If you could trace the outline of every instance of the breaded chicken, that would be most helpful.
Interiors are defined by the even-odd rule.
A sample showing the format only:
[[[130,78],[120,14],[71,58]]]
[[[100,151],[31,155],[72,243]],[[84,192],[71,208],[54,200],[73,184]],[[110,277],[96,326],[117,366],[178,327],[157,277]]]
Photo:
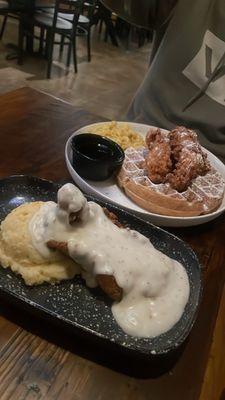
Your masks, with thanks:
[[[168,174],[172,170],[171,151],[169,137],[163,132],[159,129],[155,130],[151,130],[147,133],[146,138],[146,143],[149,149],[149,152],[146,158],[146,168],[148,172],[148,175],[151,181],[156,184],[164,183]]]
[[[96,278],[97,282],[103,291],[112,299],[118,301],[122,298],[122,288],[119,287],[113,275],[100,274],[96,276]],[[68,247],[66,242],[58,242],[54,240],[52,240],[47,242],[47,246],[52,249],[56,249],[58,250],[65,255],[69,256],[69,254]],[[116,215],[108,210],[107,208],[103,208],[105,215],[109,218],[110,218],[113,223],[119,227],[122,227],[122,223],[121,225]]]
[[[204,175],[210,170],[210,166],[206,155],[202,150],[201,146],[198,142],[197,135],[194,131],[181,126],[176,128],[170,132],[170,142],[172,155],[175,162],[175,167],[172,173],[168,175],[168,181],[174,189],[180,192],[186,190],[191,183],[193,179],[200,175]]]

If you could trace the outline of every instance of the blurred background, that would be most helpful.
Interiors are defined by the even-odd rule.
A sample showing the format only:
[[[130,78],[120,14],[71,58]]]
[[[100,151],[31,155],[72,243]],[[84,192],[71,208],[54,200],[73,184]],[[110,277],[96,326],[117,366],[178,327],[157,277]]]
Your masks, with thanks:
[[[24,86],[29,86],[54,95],[75,105],[85,108],[89,111],[110,119],[119,119],[123,117],[132,99],[148,68],[152,44],[152,31],[133,24],[122,19],[99,1],[74,1],[75,6],[68,15],[68,6],[59,1],[49,0],[0,0],[0,94]],[[51,33],[54,29],[54,39]],[[76,43],[75,50],[72,44]],[[65,13],[61,13],[65,7]],[[71,55],[67,56],[71,49]],[[77,69],[74,64],[76,60]],[[50,64],[50,74],[48,74]]]

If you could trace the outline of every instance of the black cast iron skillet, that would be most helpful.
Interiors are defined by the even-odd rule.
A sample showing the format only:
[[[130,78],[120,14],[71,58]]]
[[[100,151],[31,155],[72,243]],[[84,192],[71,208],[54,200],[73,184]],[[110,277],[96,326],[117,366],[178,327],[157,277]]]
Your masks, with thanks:
[[[171,330],[157,337],[150,339],[135,338],[124,333],[114,320],[111,311],[111,301],[98,289],[92,290],[86,287],[83,281],[78,276],[71,281],[66,281],[56,285],[43,285],[35,287],[26,287],[21,278],[13,274],[10,269],[4,269],[0,267],[0,297],[29,309],[30,312],[40,314],[47,320],[53,320],[61,323],[63,327],[82,337],[93,339],[107,346],[113,347],[130,354],[145,357],[165,355],[179,347],[188,336],[196,318],[201,295],[201,269],[197,257],[188,245],[173,235],[138,218],[114,205],[103,202],[87,196],[87,200],[93,200],[113,211],[124,225],[136,230],[150,238],[155,247],[183,264],[188,274],[190,285],[190,296],[184,312],[181,318]],[[14,208],[26,202],[55,200],[60,185],[46,180],[29,176],[13,176],[0,180],[0,222]]]

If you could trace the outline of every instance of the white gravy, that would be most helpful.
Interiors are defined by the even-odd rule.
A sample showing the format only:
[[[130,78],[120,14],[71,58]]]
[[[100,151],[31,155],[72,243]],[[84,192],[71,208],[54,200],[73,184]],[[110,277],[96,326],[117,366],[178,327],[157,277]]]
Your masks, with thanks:
[[[113,275],[117,283],[123,290],[122,300],[113,304],[112,309],[113,315],[120,327],[128,334],[139,337],[153,337],[169,330],[181,317],[189,297],[189,282],[187,274],[184,268],[181,264],[158,251],[146,237],[135,231],[117,227],[105,214],[102,208],[94,202],[88,202],[78,188],[71,184],[66,184],[58,192],[58,204],[48,201],[31,220],[29,226],[33,243],[36,248],[44,257],[48,257],[49,251],[45,243],[51,240],[67,243],[69,254],[81,267],[81,273],[88,286],[93,287],[97,285],[95,278],[97,274],[104,274]],[[71,223],[70,217],[71,213],[78,213],[77,219]]]

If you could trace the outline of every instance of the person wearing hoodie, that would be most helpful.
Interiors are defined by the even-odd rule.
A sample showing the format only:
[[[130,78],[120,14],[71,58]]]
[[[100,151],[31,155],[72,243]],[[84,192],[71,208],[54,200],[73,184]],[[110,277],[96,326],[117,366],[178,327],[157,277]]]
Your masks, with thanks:
[[[155,33],[150,65],[142,84],[135,95],[127,115],[128,120],[144,123],[168,129],[172,129],[175,125],[184,125],[197,131],[200,143],[214,153],[225,162],[225,9],[223,0],[148,0],[104,0],[103,3],[128,21],[154,29]]]

